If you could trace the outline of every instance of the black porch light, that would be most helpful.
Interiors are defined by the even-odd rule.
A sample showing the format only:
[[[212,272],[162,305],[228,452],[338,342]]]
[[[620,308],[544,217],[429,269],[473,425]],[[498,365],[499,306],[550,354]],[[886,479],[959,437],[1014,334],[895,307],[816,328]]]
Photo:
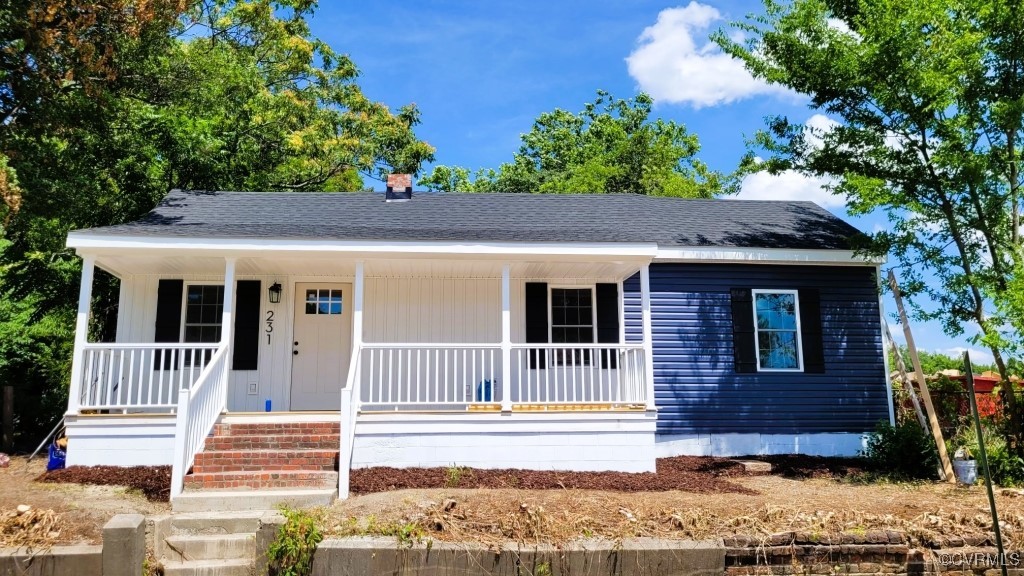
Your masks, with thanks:
[[[273,304],[280,303],[281,299],[282,291],[282,286],[276,282],[269,287],[269,302]]]

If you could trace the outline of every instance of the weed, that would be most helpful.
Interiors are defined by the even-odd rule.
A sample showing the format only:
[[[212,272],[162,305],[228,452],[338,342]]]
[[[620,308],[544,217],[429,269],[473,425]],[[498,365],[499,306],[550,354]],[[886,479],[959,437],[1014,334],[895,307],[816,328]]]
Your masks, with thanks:
[[[445,487],[450,488],[458,487],[463,475],[468,469],[467,467],[456,466],[454,464],[445,469]]]
[[[268,550],[268,568],[270,576],[309,576],[312,572],[313,557],[318,544],[324,539],[319,527],[320,514],[306,511],[283,508],[281,511],[285,518],[285,522],[278,531],[277,537]]]

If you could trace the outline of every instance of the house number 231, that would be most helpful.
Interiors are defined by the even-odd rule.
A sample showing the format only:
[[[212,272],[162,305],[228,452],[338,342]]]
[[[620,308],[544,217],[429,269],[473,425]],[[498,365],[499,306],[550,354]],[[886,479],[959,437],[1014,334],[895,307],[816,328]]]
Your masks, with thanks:
[[[265,319],[266,326],[265,331],[267,339],[267,344],[271,344],[271,333],[273,332],[274,312],[275,311],[269,310],[266,313],[266,321]]]

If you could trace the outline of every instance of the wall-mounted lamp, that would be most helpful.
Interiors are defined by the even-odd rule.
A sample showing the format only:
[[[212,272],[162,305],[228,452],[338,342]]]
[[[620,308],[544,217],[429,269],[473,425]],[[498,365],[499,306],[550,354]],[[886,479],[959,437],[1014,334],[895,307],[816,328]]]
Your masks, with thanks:
[[[281,299],[282,291],[282,287],[279,283],[275,283],[269,287],[269,302],[274,304],[280,303]]]

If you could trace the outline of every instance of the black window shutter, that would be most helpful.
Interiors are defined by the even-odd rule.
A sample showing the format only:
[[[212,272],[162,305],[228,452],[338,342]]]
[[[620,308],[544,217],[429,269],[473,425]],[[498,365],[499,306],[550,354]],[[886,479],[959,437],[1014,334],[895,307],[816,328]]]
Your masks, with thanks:
[[[257,280],[239,280],[237,284],[234,322],[233,355],[232,370],[257,370],[260,329],[261,282]]]
[[[734,368],[736,373],[757,373],[757,356],[755,346],[755,328],[751,288],[733,288],[730,290],[731,296],[733,332],[734,358]]]
[[[611,283],[597,283],[596,288],[596,325],[598,343],[619,343],[620,336],[619,315],[619,300],[618,285]],[[617,368],[617,352],[613,350],[600,350],[602,368]]]
[[[816,289],[799,289],[800,320],[804,373],[824,373],[825,369],[820,302],[820,292]]]
[[[158,285],[154,343],[171,342],[176,343],[180,341],[182,314],[182,298],[184,282],[179,279],[160,279]],[[161,360],[162,352],[157,350],[154,357],[154,364],[157,369],[169,369],[171,365],[171,358],[169,354]]]
[[[548,343],[548,289],[546,283],[529,282],[525,283],[525,338],[527,343]],[[530,350],[530,369],[546,368],[546,350],[540,349]]]

